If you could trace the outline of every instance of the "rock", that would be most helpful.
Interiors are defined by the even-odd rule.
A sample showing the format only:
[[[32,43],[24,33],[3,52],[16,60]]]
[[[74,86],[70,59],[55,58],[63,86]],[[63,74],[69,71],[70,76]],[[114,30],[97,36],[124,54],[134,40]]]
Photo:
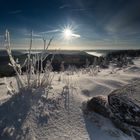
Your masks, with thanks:
[[[13,135],[15,131],[15,130],[14,126],[10,126],[12,127],[5,127],[3,130],[2,137],[4,135],[9,137],[13,136]]]
[[[82,89],[82,94],[88,97],[90,97],[90,91],[88,89],[84,89],[83,91]]]
[[[2,82],[1,84],[0,82],[0,85],[4,85],[6,84]]]
[[[139,138],[140,140],[140,82],[137,81],[133,83],[125,86],[120,89],[114,91],[110,94],[109,94],[108,98],[108,102],[111,113],[110,116],[115,125],[128,134],[134,133],[133,134],[134,136]]]
[[[109,112],[107,108],[107,98],[104,96],[98,96],[94,97],[90,100],[87,102],[87,110],[91,111],[95,111],[95,112],[100,114],[104,116],[105,117],[109,117]]]
[[[140,93],[139,95],[140,90],[140,86],[135,84],[136,85],[128,85],[118,90],[116,90],[113,92],[108,96],[108,102],[111,110],[114,115],[120,119],[120,120],[129,124],[132,125],[140,126]]]
[[[128,67],[126,70],[126,72],[130,72],[133,73],[131,72],[139,73],[140,72],[140,68],[136,66],[131,66],[133,67]]]

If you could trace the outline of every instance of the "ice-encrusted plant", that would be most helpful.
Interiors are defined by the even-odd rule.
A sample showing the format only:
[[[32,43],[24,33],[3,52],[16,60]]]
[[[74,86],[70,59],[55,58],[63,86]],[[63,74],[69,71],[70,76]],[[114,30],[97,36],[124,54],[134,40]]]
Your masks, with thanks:
[[[9,58],[10,62],[9,64],[14,70],[16,74],[16,79],[18,84],[18,88],[19,92],[25,91],[26,90],[30,91],[34,90],[35,91],[39,90],[45,92],[43,93],[48,93],[51,86],[52,80],[54,76],[53,72],[52,74],[52,69],[50,69],[54,56],[54,54],[51,59],[52,60],[48,60],[43,69],[43,63],[45,59],[49,56],[48,49],[53,39],[53,38],[50,39],[48,44],[46,44],[46,40],[44,39],[43,38],[44,44],[44,48],[39,55],[38,53],[34,54],[31,54],[33,38],[33,32],[31,32],[30,42],[30,46],[28,54],[23,65],[19,64],[18,61],[15,60],[12,54],[11,48],[10,45],[10,34],[8,30],[6,30],[5,35],[5,45]],[[12,87],[7,85],[9,92],[11,92],[11,94],[16,94],[17,92],[17,91],[10,88]],[[24,66],[26,67],[26,71],[23,77],[22,72],[22,67]]]

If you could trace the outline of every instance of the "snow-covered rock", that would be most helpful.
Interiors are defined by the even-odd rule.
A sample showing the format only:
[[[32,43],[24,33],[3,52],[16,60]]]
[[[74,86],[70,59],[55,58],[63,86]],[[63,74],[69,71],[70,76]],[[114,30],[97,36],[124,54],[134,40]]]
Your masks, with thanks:
[[[136,135],[140,140],[140,82],[137,81],[137,82],[132,83],[112,92],[108,97],[108,102],[111,113],[110,116],[114,123],[121,129],[129,134],[133,132],[135,136]]]
[[[129,67],[126,69],[126,72],[133,73],[139,73],[140,71],[140,67],[133,65],[135,66]]]
[[[109,112],[107,108],[107,98],[104,96],[98,96],[94,97],[90,100],[87,102],[87,109],[90,111],[94,111],[104,116],[105,117],[109,117]]]

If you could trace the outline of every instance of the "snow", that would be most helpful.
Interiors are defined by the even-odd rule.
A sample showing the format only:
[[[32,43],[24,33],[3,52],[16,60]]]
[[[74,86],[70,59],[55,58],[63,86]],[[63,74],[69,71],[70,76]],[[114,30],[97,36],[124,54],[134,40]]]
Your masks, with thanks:
[[[97,52],[88,51],[85,53],[95,56],[100,57],[104,55],[105,55],[105,54]]]
[[[85,120],[86,120],[87,129],[91,140],[134,140],[134,138],[128,136],[119,130],[115,128],[111,121],[110,120],[99,115],[95,113],[92,113],[90,118],[86,118]]]
[[[98,95],[103,95],[107,96],[110,92],[136,80],[136,79],[140,79],[140,71],[132,70],[135,68],[140,69],[140,58],[134,60],[135,65],[128,68],[120,69],[116,69],[116,72],[111,74],[111,69],[102,69],[100,73],[95,76],[91,76],[88,74],[84,74],[80,71],[72,75],[69,75],[65,73],[56,73],[52,85],[52,90],[50,91],[49,98],[51,99],[55,98],[60,97],[64,86],[69,84],[70,88],[70,111],[66,110],[64,102],[56,104],[59,107],[52,112],[45,112],[48,117],[47,122],[43,123],[39,122],[38,117],[39,111],[38,106],[39,105],[35,103],[32,108],[27,115],[22,125],[22,129],[29,127],[30,129],[29,133],[26,135],[25,139],[38,140],[96,140],[134,140],[134,138],[129,136],[125,134],[114,126],[109,119],[103,117],[95,113],[91,114],[90,117],[83,114],[82,109],[82,103],[88,100],[92,97]],[[7,94],[7,90],[6,85],[0,84],[0,102],[1,104],[11,97]],[[17,85],[16,84],[15,76],[7,79],[8,82],[13,81],[13,85]],[[4,78],[0,78],[0,83],[4,83]],[[58,80],[61,74],[61,81]],[[128,71],[129,68],[129,73]]]

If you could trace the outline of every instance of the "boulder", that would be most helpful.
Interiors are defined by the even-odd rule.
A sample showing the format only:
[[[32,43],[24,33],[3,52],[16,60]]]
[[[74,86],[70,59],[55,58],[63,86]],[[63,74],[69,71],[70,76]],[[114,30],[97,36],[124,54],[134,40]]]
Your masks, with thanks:
[[[98,96],[94,97],[90,100],[87,102],[87,110],[89,111],[93,111],[102,115],[105,117],[109,117],[109,112],[107,108],[107,98],[104,96]]]
[[[123,130],[125,132],[129,134],[133,134],[140,139],[140,82],[136,81],[119,89],[114,91],[110,94],[108,96],[108,105],[110,109],[111,115],[110,113],[110,117],[116,126]]]

